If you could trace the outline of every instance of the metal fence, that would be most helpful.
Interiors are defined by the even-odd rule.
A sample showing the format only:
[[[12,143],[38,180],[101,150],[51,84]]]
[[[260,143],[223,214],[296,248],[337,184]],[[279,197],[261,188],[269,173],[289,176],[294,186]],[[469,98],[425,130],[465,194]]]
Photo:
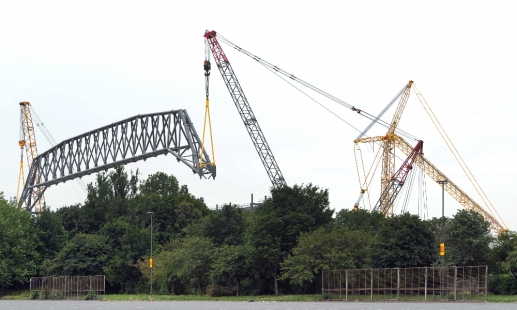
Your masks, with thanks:
[[[63,299],[78,298],[84,296],[88,296],[93,297],[105,294],[105,275],[95,275],[93,276],[72,276],[50,277],[31,277],[30,282],[30,286],[31,296],[36,292],[39,299]]]
[[[332,300],[355,301],[438,301],[442,300],[487,301],[488,266],[468,266],[464,267],[448,266],[443,269],[439,267],[425,267],[403,268],[336,270],[322,271],[322,292],[325,299]]]

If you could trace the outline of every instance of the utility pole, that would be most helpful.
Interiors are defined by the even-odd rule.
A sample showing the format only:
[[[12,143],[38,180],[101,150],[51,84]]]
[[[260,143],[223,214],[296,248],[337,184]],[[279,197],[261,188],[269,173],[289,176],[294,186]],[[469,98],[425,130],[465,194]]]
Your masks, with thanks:
[[[444,299],[444,289],[443,289],[445,277],[445,263],[444,259],[445,253],[444,239],[445,239],[444,235],[445,229],[444,205],[444,187],[447,182],[448,184],[448,180],[440,180],[442,181],[437,181],[442,187],[442,230],[441,237],[440,252],[442,267],[442,279],[441,283],[442,287],[441,294],[441,299]]]
[[[153,223],[153,216],[154,212],[148,212],[146,213],[151,215],[150,235],[151,250],[150,263],[150,296],[152,300],[152,281],[153,283],[152,276],[152,269],[153,249],[153,241],[152,237]]]

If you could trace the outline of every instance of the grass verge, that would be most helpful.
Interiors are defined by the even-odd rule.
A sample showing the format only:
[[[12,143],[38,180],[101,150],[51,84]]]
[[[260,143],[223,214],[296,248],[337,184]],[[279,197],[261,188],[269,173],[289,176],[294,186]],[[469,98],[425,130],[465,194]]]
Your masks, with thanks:
[[[276,302],[285,301],[297,301],[301,302],[314,301],[322,301],[322,295],[286,295],[276,296],[272,295],[250,296],[235,296],[213,297],[208,297],[201,295],[152,295],[152,300],[148,294],[143,294],[113,295],[109,294],[101,297],[98,299],[110,301],[119,301],[123,300],[130,301],[146,300],[161,301],[251,301],[249,300],[258,301],[278,301]]]
[[[310,302],[321,301],[323,297],[319,294],[315,295],[284,295],[276,296],[272,295],[250,296],[236,296],[214,297],[207,297],[203,295],[153,295],[152,300],[148,294],[109,294],[107,295],[98,296],[98,300],[109,301],[147,301],[151,300],[156,301],[232,301],[236,302],[251,301],[259,302],[263,301],[270,302]],[[492,303],[517,303],[517,295],[495,295],[489,294],[488,301]],[[18,291],[16,292],[10,292],[4,295],[0,296],[0,300],[26,300],[30,299],[30,292],[26,291]],[[364,300],[363,301],[368,302],[368,300]]]
[[[30,299],[30,292],[28,291],[16,291],[14,292],[10,292],[4,295],[0,295],[0,300],[26,300]]]

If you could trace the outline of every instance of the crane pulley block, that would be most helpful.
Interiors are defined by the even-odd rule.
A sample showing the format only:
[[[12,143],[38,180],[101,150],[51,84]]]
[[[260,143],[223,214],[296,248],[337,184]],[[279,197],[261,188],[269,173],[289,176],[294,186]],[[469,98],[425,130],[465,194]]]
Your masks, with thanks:
[[[210,75],[211,65],[210,61],[209,60],[205,60],[204,63],[205,76],[209,76]]]

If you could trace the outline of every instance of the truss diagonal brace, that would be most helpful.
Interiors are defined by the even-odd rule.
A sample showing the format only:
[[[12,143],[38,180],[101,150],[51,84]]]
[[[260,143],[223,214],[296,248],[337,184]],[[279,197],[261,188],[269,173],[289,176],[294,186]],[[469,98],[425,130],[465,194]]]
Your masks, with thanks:
[[[30,167],[26,182],[20,198],[18,207],[27,206],[27,210],[32,212],[34,207],[41,198],[46,189],[50,186],[87,175],[112,168],[118,165],[123,165],[156,156],[171,154],[190,168],[196,174],[205,178],[216,178],[216,169],[205,150],[201,155],[201,141],[185,109],[172,111],[135,116],[91,131],[64,141],[36,157]],[[200,161],[204,165],[200,169]],[[41,193],[34,197],[33,193]]]

